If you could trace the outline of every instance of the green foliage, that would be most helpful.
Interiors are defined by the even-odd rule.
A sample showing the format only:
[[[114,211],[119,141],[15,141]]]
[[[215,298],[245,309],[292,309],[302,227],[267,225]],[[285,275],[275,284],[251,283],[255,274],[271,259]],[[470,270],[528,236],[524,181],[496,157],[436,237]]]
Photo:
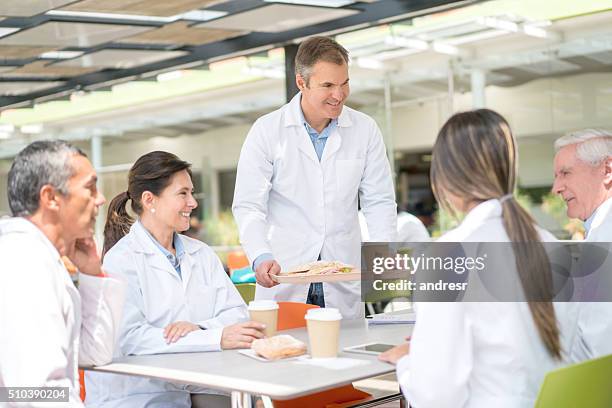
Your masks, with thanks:
[[[229,210],[220,213],[218,217],[208,219],[204,221],[204,229],[203,236],[204,240],[208,245],[215,246],[232,246],[239,245],[239,234],[238,229],[232,214]]]

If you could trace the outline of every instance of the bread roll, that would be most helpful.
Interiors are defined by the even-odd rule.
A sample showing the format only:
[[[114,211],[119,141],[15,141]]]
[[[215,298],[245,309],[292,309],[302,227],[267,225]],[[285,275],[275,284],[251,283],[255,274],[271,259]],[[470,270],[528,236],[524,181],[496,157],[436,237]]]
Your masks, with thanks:
[[[251,347],[258,355],[270,360],[276,360],[284,358],[299,356],[305,354],[307,349],[306,344],[289,335],[278,335],[269,338],[257,339],[253,341]]]

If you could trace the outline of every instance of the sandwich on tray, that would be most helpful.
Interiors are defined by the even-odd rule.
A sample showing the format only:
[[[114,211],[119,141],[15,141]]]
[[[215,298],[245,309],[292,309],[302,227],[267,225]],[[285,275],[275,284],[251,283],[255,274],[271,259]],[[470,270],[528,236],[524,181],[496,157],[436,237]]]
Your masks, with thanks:
[[[282,272],[283,275],[295,275],[299,274],[300,276],[311,275],[323,275],[345,273],[355,272],[356,271],[354,266],[337,261],[317,261],[309,263]]]

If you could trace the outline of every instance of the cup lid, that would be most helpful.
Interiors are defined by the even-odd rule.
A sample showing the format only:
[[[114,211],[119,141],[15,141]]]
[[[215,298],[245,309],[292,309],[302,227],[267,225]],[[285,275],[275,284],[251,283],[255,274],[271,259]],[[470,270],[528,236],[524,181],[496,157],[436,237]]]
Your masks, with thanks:
[[[342,316],[340,312],[337,308],[314,308],[308,310],[305,316],[305,319],[309,320],[332,321],[341,320]]]
[[[250,301],[248,306],[248,310],[258,311],[269,310],[274,310],[278,309],[278,304],[276,301],[272,300],[252,300],[254,301]]]

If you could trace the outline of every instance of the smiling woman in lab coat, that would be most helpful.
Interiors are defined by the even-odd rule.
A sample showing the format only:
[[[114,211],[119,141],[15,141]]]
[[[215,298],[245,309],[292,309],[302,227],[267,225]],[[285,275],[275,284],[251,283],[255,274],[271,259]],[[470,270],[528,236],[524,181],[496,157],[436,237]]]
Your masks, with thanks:
[[[219,259],[209,247],[200,241],[177,234],[188,229],[191,213],[197,206],[193,193],[190,165],[171,153],[156,151],[140,157],[129,172],[128,190],[114,198],[109,207],[105,232],[103,265],[108,274],[121,276],[129,281],[123,322],[118,339],[119,352],[116,356],[187,352],[197,352],[236,348],[248,348],[253,339],[263,337],[261,323],[247,322],[248,316],[245,304],[225,272]],[[154,380],[108,374],[88,373],[86,379],[87,405],[109,407],[127,406],[131,407],[148,406],[190,407],[193,400],[206,400],[206,406],[228,406],[229,398],[224,395],[215,396],[215,391]],[[127,214],[126,205],[131,200],[131,209],[139,216],[136,222]]]
[[[563,364],[575,330],[573,306],[567,303],[554,303],[547,302],[449,303],[418,303],[416,322],[410,343],[395,348],[381,355],[382,360],[396,363],[399,382],[406,397],[414,408],[433,407],[532,407],[545,374]],[[541,241],[554,239],[551,235],[537,227],[528,213],[521,207],[513,196],[517,174],[516,145],[508,124],[500,115],[490,110],[482,109],[457,114],[450,118],[440,131],[433,150],[431,178],[436,199],[446,210],[455,210],[468,214],[460,225],[439,239],[448,242],[530,242],[530,256],[524,253],[526,245],[516,245],[514,262],[523,289],[526,293],[537,294],[539,299],[551,298],[552,288],[551,272]]]

